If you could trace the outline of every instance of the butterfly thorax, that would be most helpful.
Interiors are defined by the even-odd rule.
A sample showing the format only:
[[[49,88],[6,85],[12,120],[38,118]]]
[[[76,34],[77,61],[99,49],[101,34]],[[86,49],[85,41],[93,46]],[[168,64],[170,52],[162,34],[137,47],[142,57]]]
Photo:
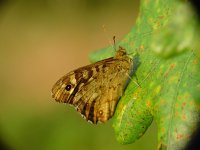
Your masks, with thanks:
[[[115,57],[116,59],[120,59],[124,57],[125,56],[127,56],[126,50],[124,48],[120,47],[119,48],[119,49],[116,53]]]

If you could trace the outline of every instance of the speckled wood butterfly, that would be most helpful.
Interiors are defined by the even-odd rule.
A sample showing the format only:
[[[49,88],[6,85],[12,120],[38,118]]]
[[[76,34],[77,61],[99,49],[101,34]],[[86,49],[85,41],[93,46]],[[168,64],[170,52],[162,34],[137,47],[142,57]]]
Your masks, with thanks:
[[[70,72],[58,80],[55,84],[52,89],[52,97],[58,102],[71,104],[75,107],[77,111],[81,113],[87,121],[90,121],[95,124],[98,122],[105,122],[111,118],[114,114],[115,108],[126,87],[133,69],[133,62],[131,58],[127,54],[125,49],[120,46],[116,53],[115,57],[108,58],[86,66],[82,67]]]

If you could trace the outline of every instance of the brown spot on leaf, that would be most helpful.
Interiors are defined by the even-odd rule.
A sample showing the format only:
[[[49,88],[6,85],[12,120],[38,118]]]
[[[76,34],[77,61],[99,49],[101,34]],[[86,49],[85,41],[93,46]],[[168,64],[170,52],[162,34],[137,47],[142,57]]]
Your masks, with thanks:
[[[175,107],[178,108],[179,106],[178,102],[177,104],[176,102]]]
[[[163,126],[161,129],[162,134],[163,133],[165,132],[165,128]]]
[[[193,64],[196,64],[194,65],[198,64],[198,60],[196,59],[193,61]]]
[[[170,67],[170,69],[172,69],[177,65],[175,64],[171,64]]]
[[[189,97],[189,95],[185,95],[185,99],[188,99]]]
[[[158,19],[164,19],[166,17],[162,15],[158,17],[160,18]]]
[[[184,135],[180,133],[177,133],[176,138],[180,140],[181,139],[185,136]]]
[[[149,100],[147,100],[146,105],[147,107],[151,107],[152,105],[151,101]]]
[[[182,96],[178,96],[178,99],[181,100],[182,98]]]
[[[140,45],[140,49],[143,50],[144,49],[144,45]]]
[[[168,77],[169,73],[176,65],[177,64],[171,64],[168,69],[164,75],[165,78]]]
[[[185,136],[183,134],[179,133],[177,127],[175,130],[176,135],[176,139],[179,140],[183,138]]]
[[[190,106],[194,106],[194,101],[190,101]]]
[[[179,113],[177,112],[175,112],[175,117],[178,117],[179,115]]]
[[[182,120],[186,120],[186,115],[184,113],[182,116]]]
[[[186,102],[183,102],[182,105],[182,107],[185,107],[186,106]]]

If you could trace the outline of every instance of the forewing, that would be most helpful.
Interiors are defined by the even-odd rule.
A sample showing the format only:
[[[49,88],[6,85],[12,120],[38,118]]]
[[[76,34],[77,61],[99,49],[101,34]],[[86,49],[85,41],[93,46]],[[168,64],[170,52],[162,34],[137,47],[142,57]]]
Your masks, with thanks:
[[[117,104],[120,97],[121,97],[125,87],[126,87],[126,82],[129,78],[128,79],[128,75],[130,72],[130,62],[129,62],[122,60],[114,60],[106,62],[102,64],[94,65],[91,69],[93,72],[93,76],[86,82],[84,84],[78,91],[75,96],[73,100],[73,104],[82,115],[88,120],[96,124],[98,122],[105,122],[113,116],[115,110],[116,104]]]
[[[95,124],[98,122],[105,122],[112,117],[119,99],[121,97],[125,87],[126,87],[126,82],[129,78],[128,75],[130,72],[132,65],[129,59],[118,59],[110,58],[98,62],[75,70],[71,72],[59,79],[53,87],[52,91],[52,95],[57,101],[74,105],[78,112],[80,112],[87,120],[92,122]],[[70,85],[71,89],[66,90],[66,86]]]

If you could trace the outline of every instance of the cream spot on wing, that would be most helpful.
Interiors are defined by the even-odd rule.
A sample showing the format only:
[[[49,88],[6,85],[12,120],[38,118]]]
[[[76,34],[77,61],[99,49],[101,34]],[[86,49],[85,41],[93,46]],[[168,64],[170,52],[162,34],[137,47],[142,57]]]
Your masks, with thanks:
[[[94,123],[90,120],[87,120],[88,122],[93,124]]]
[[[93,75],[97,74],[96,68],[94,67],[92,67]]]
[[[73,93],[74,89],[73,87],[69,92],[70,95]]]
[[[86,119],[86,115],[85,117],[84,115],[80,113],[81,116],[85,119]]]
[[[99,66],[98,66],[100,73],[102,71],[102,67],[104,66],[101,65]]]
[[[92,76],[88,81],[88,82],[94,79]]]
[[[65,88],[66,86],[66,84],[62,84],[61,88]]]
[[[82,83],[79,85],[79,90],[82,86],[83,88],[84,83]]]
[[[107,67],[105,67],[104,70],[106,72],[110,69]]]
[[[99,94],[97,93],[93,93],[92,97],[90,98],[92,99],[96,99],[97,98]]]
[[[70,76],[70,82],[75,85],[76,83],[75,74],[74,74]]]
[[[55,94],[54,98],[57,99],[60,97],[61,91],[62,90],[58,90]]]
[[[83,72],[83,78],[86,79],[88,78],[88,72],[89,71],[85,70]]]

